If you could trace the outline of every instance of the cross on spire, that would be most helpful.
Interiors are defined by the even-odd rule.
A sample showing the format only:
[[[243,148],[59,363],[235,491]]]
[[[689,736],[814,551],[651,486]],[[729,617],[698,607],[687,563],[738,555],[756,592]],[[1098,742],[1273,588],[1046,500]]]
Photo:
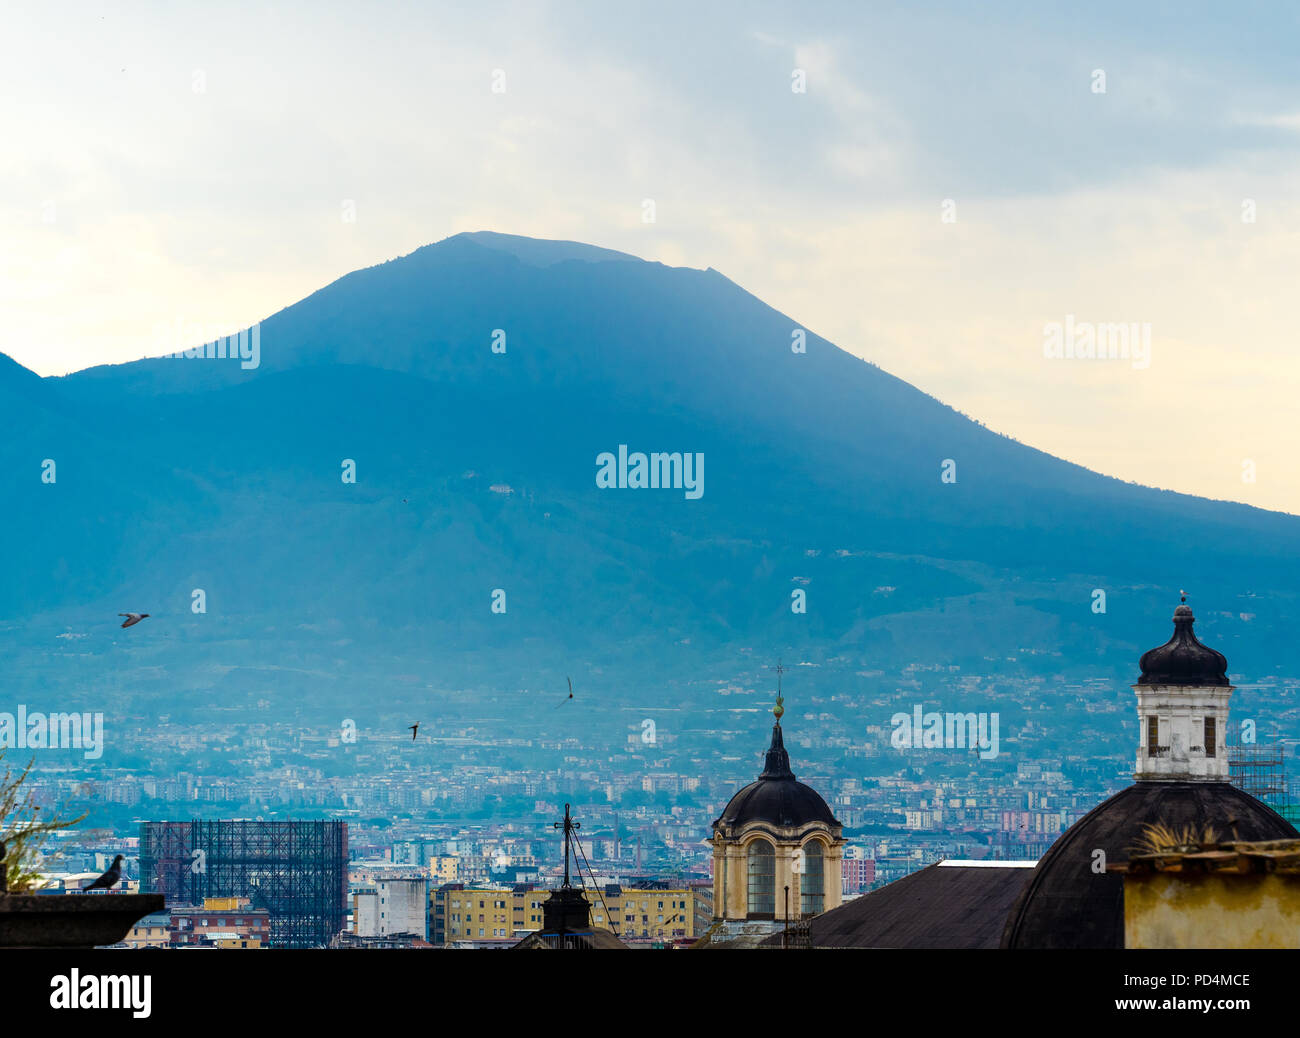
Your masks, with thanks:
[[[565,803],[565,813],[563,821],[553,823],[553,829],[564,829],[564,844],[565,864],[564,879],[562,889],[571,888],[570,871],[570,843],[573,838],[573,833],[582,826],[570,818],[570,804]]]

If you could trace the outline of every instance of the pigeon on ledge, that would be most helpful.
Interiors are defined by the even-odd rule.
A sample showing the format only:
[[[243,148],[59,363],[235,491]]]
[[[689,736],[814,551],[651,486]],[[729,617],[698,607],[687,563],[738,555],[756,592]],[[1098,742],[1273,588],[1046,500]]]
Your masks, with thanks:
[[[104,889],[110,889],[121,880],[121,867],[123,860],[123,856],[118,854],[109,869],[83,890]]]

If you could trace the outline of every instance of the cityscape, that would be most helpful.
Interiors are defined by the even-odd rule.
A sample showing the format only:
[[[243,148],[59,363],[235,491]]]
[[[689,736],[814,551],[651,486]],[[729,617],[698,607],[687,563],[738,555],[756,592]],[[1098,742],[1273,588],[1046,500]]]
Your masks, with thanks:
[[[1300,225],[1300,14],[1260,0],[1177,8],[1102,1],[1069,11],[1036,4],[165,3],[19,0],[6,10],[6,60],[0,63],[0,1003],[15,1028],[154,1018],[170,1028],[456,1025],[463,1005],[507,1026],[544,1004],[560,1020],[631,1009],[632,1024],[674,1027],[680,984],[721,952],[754,966],[776,965],[758,997],[716,999],[717,1027],[748,1027],[733,1001],[771,1028],[782,1009],[833,1023],[827,992],[955,1015],[1040,1021],[1278,1013],[1289,993],[1290,956],[1300,950],[1300,375],[1292,322],[1296,226]],[[483,951],[675,952],[582,958],[483,956]],[[848,953],[743,959],[762,950]]]

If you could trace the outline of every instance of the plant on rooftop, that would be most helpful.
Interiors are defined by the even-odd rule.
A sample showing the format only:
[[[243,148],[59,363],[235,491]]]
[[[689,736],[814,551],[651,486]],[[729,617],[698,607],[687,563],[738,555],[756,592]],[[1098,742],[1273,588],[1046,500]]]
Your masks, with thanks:
[[[0,777],[0,841],[6,848],[5,858],[0,864],[5,870],[8,892],[12,894],[31,893],[39,876],[38,868],[47,858],[41,851],[52,833],[78,825],[87,815],[71,819],[61,818],[57,811],[44,811],[34,801],[33,792],[25,783],[34,764],[34,757],[18,774],[3,764],[4,752],[0,749],[0,765],[4,769]]]
[[[1194,825],[1186,824],[1176,829],[1162,822],[1144,825],[1143,833],[1132,850],[1145,854],[1155,854],[1173,852],[1194,852],[1216,842],[1216,835],[1212,827],[1208,825],[1199,830]]]

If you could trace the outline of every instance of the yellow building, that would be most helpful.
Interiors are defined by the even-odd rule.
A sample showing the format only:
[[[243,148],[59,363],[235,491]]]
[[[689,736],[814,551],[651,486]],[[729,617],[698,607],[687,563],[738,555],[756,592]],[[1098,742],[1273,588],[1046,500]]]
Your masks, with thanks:
[[[170,942],[169,928],[171,920],[170,912],[164,911],[149,914],[136,922],[125,937],[123,943],[130,948],[164,948],[169,946]]]
[[[430,891],[430,936],[434,945],[474,944],[484,946],[511,946],[528,933],[542,928],[543,905],[551,891],[525,888],[467,888],[460,884],[446,884]],[[688,889],[657,889],[608,885],[587,891],[593,926],[611,930],[626,942],[676,940],[695,937],[695,891]]]
[[[1129,948],[1223,949],[1234,948],[1300,948],[1300,839],[1181,846],[1134,856],[1126,863],[1110,868],[1124,877],[1124,947]]]
[[[263,947],[262,941],[255,937],[246,937],[232,934],[223,936],[214,936],[211,941],[217,949],[259,949]]]
[[[454,856],[439,856],[429,861],[428,865],[431,881],[435,884],[452,883],[457,882],[459,875],[459,859]]]
[[[595,926],[609,929],[626,943],[634,944],[640,939],[651,941],[669,941],[695,937],[696,892],[691,889],[674,888],[628,887],[607,885],[588,895],[591,902],[592,921]]]

